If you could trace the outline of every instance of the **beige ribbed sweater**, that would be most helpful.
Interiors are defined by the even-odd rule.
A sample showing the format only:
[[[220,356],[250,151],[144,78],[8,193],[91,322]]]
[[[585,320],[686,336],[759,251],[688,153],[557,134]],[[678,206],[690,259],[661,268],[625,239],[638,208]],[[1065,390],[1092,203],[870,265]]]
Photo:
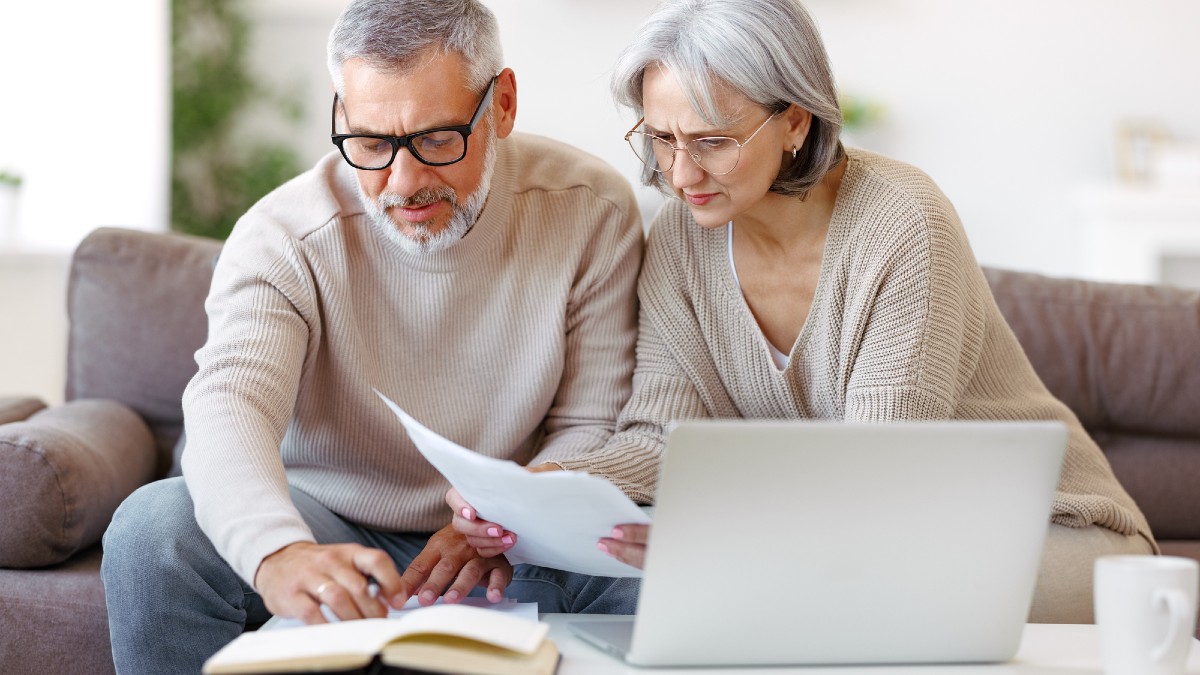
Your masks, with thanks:
[[[375,387],[435,431],[482,454],[526,464],[571,457],[600,449],[611,435],[618,412],[628,396],[636,336],[636,284],[643,244],[639,212],[629,183],[596,158],[547,139],[517,135],[501,141],[492,188],[479,221],[462,241],[445,251],[424,256],[407,254],[365,218],[353,172],[336,152],[256,205],[240,220],[220,256],[207,304],[210,336],[197,355],[199,370],[184,394],[187,443],[182,466],[201,527],[237,572],[250,582],[264,556],[292,542],[313,540],[289,499],[288,482],[350,521],[385,531],[431,532],[449,523],[445,482],[412,446],[398,421],[372,391]]]
[[[864,151],[852,150],[828,232],[817,288],[810,312],[782,372],[775,368],[766,342],[741,293],[731,269],[725,228],[701,229],[680,201],[668,202],[653,223],[639,290],[641,313],[633,396],[618,422],[618,431],[603,453],[564,465],[609,477],[637,500],[650,503],[666,425],[677,418],[719,417],[876,421],[949,419],[964,420],[1062,420],[1071,430],[1052,521],[1077,528],[1097,524],[1127,535],[1138,531],[1152,541],[1146,520],[1113,475],[1106,459],[1069,409],[1047,392],[996,306],[953,207],[929,177],[913,167]]]

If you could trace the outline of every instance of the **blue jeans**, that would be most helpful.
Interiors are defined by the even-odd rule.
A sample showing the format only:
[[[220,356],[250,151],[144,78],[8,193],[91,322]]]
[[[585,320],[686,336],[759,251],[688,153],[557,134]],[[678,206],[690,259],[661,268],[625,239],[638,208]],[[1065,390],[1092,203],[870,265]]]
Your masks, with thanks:
[[[182,478],[170,478],[143,486],[119,507],[104,537],[102,569],[114,661],[118,673],[199,673],[204,661],[249,626],[263,623],[271,617],[261,597],[232,570],[196,524],[191,497]],[[595,577],[528,565],[517,565],[505,596],[524,602],[537,602],[540,612],[631,614],[635,613],[639,580]],[[386,551],[402,571],[423,548],[429,535],[384,533],[348,523],[305,494],[293,488],[292,499],[319,543],[358,543]]]

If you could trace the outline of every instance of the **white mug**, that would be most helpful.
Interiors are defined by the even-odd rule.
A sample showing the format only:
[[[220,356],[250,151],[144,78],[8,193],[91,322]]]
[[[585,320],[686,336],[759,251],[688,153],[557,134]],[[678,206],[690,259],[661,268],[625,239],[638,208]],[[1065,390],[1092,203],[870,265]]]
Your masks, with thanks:
[[[1105,675],[1179,675],[1183,673],[1196,626],[1198,586],[1200,582],[1200,564],[1191,558],[1145,555],[1110,555],[1097,558],[1094,565],[1094,602]]]

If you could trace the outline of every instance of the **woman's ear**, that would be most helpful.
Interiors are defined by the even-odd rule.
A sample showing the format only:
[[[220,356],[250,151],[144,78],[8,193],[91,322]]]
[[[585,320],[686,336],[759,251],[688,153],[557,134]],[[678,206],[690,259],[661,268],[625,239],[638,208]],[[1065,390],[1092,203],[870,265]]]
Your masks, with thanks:
[[[497,77],[494,94],[495,124],[497,138],[506,138],[514,128],[517,109],[517,91],[514,71],[510,68],[504,68]]]
[[[812,113],[796,104],[792,104],[780,114],[787,123],[787,130],[785,134],[783,151],[790,153],[793,149],[802,147],[811,127]]]

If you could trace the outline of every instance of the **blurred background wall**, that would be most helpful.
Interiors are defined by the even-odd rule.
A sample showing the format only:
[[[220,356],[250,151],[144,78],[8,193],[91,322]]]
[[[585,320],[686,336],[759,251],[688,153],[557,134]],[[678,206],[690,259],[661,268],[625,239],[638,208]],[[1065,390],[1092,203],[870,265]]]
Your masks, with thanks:
[[[68,253],[86,233],[101,225],[121,224],[142,229],[165,229],[168,211],[169,135],[169,56],[168,3],[164,0],[123,0],[119,2],[4,0],[0,3],[0,174],[18,177],[19,185],[0,180],[0,396],[33,394],[55,403],[63,398],[66,338],[65,296]]]
[[[1200,284],[1200,91],[1195,84],[1200,42],[1190,39],[1200,25],[1200,2],[1173,0],[1014,0],[1004,3],[957,2],[953,0],[807,0],[807,6],[822,28],[840,88],[875,113],[871,124],[852,130],[847,141],[910,162],[931,174],[955,204],[982,264],[1104,279]],[[0,131],[0,169],[23,176],[12,223],[0,232],[0,323],[25,326],[19,344],[11,330],[0,331],[0,393],[26,391],[61,398],[63,259],[82,236],[98,225],[167,229],[169,196],[169,17],[167,0],[39,3],[8,0],[0,5]],[[507,61],[517,72],[519,94],[518,129],[563,139],[606,159],[635,181],[636,163],[621,137],[634,120],[609,101],[607,89],[611,61],[656,4],[653,0],[488,0],[500,20]],[[330,89],[324,63],[325,40],[343,0],[240,0],[237,5],[251,23],[247,64],[264,83],[296,101],[295,120],[275,125],[305,167],[328,151]],[[661,199],[644,187],[638,192],[648,219]],[[45,261],[38,276],[27,269],[36,259]],[[29,307],[55,308],[31,316]]]
[[[169,167],[169,58],[168,3],[164,0],[124,0],[117,2],[3,0],[0,11],[0,170],[22,176],[15,229],[5,213],[0,213],[0,247],[15,248],[17,244],[37,249],[68,249],[97,225],[122,223],[149,229],[164,227],[167,210],[166,177]]]
[[[952,0],[807,0],[806,6],[820,24],[842,92],[880,110],[872,125],[854,132],[848,141],[910,162],[933,176],[956,206],[982,263],[1060,274],[1134,280],[1140,274],[1093,263],[1084,242],[1107,210],[1141,209],[1140,194],[1119,190],[1118,142],[1125,128],[1188,145],[1200,165],[1200,87],[1194,83],[1200,63],[1200,42],[1189,38],[1200,26],[1200,3],[1175,0],[1020,0],[1002,3],[956,2]],[[519,90],[518,128],[566,140],[609,160],[636,182],[636,165],[621,137],[635,120],[613,107],[606,90],[612,60],[657,3],[652,0],[492,0],[488,3],[499,16],[508,63],[517,71]],[[255,60],[281,84],[306,83],[305,155],[310,160],[328,150],[328,87],[323,58],[324,39],[343,2],[310,0],[305,13],[294,2],[258,0],[262,50]],[[1178,192],[1200,193],[1200,169],[1183,168],[1188,184],[1163,191],[1162,202],[1178,202]],[[646,213],[652,214],[660,199],[650,190],[642,190]],[[1151,179],[1150,159],[1143,159],[1143,178]],[[1190,212],[1200,235],[1200,209]]]

